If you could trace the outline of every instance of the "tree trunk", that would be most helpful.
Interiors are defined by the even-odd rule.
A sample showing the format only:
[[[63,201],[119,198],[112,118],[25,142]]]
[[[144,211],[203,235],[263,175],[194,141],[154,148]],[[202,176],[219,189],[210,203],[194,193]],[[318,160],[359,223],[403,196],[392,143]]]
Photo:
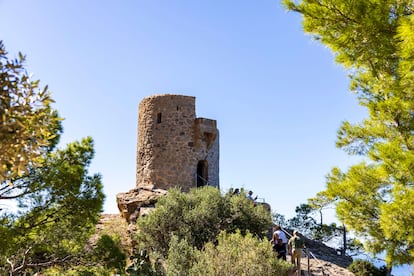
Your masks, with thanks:
[[[322,209],[319,210],[320,216],[320,226],[324,225],[323,224],[323,216]]]
[[[392,273],[392,267],[387,266],[386,269],[386,276],[392,276],[391,271]]]
[[[347,245],[346,230],[344,223],[343,225],[343,244],[342,253],[341,251],[342,256],[345,256],[346,252]]]

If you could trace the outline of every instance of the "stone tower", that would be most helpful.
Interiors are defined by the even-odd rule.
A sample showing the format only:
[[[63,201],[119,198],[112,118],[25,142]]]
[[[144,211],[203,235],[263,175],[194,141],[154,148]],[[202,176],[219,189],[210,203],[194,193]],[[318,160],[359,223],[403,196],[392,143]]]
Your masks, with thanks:
[[[214,119],[196,118],[195,105],[195,97],[180,95],[163,94],[165,95],[155,95],[144,98],[139,105],[138,128],[136,188],[152,185],[156,188],[166,190],[173,187],[180,187],[184,192],[193,187],[198,187],[207,185],[219,188],[219,133]]]

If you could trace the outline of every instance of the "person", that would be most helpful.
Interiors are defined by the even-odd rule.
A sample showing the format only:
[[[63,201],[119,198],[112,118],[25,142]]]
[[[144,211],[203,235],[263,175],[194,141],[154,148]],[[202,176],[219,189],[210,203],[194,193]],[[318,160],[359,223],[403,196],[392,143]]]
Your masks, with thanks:
[[[277,259],[282,259],[286,261],[286,248],[281,239],[277,239],[272,245],[274,251],[275,251]]]
[[[240,191],[239,188],[236,188],[233,193],[233,195],[240,195]]]
[[[287,243],[288,242],[285,234],[281,229],[280,225],[275,225],[273,228],[273,232],[272,239],[271,241],[274,249],[278,254],[278,259],[282,258],[282,259],[286,261]]]
[[[301,263],[302,249],[304,248],[305,244],[304,239],[300,237],[299,233],[296,229],[293,233],[293,237],[290,238],[288,242],[288,251],[291,256],[291,262],[296,266],[297,270],[297,275],[301,275]]]
[[[248,199],[252,201],[255,201],[257,199],[257,195],[254,199],[253,197],[253,193],[251,190],[248,192],[247,199]]]

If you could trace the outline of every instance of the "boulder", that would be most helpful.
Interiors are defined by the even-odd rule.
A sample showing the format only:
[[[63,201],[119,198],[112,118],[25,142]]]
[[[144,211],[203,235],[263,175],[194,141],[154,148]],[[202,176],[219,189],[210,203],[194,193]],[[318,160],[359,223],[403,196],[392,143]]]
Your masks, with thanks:
[[[138,217],[143,216],[149,213],[155,206],[155,204],[160,197],[166,195],[168,191],[161,189],[154,189],[154,185],[150,185],[146,186],[143,186],[136,188],[124,193],[118,193],[116,197],[117,201],[118,208],[122,217],[129,223],[134,223]]]

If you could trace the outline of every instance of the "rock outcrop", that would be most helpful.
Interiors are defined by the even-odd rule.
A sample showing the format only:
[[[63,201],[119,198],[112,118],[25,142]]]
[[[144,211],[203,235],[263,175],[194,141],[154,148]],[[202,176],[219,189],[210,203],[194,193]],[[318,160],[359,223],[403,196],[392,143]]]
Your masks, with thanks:
[[[138,217],[147,215],[149,212],[155,208],[155,204],[160,197],[166,195],[168,191],[161,189],[154,189],[153,184],[148,186],[142,186],[138,188],[135,188],[125,193],[118,193],[116,197],[117,199],[117,203],[120,214],[128,223],[134,223]]]

